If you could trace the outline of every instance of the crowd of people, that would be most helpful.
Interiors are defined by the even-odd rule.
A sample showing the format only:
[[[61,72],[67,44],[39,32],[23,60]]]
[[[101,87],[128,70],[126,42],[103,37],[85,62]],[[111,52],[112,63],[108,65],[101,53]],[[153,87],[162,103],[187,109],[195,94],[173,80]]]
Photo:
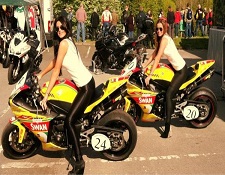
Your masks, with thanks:
[[[105,10],[99,15],[96,8],[93,9],[90,20],[92,40],[96,40],[97,36],[97,31],[99,27],[102,28],[103,32],[107,32],[105,29],[112,25],[116,28],[118,24],[122,24],[123,28],[122,30],[131,38],[138,36],[142,33],[148,34],[144,44],[148,48],[154,48],[154,42],[155,26],[154,21],[158,19],[164,19],[167,21],[168,29],[168,34],[173,38],[181,37],[190,38],[196,36],[206,36],[209,34],[209,30],[213,24],[213,15],[212,8],[202,8],[200,4],[198,6],[196,11],[194,13],[189,3],[187,3],[186,8],[181,8],[180,10],[177,6],[175,12],[170,5],[168,8],[168,12],[164,13],[161,9],[157,18],[153,19],[153,14],[150,9],[145,13],[143,6],[139,6],[139,11],[136,15],[130,10],[128,5],[125,5],[124,9],[121,16],[119,16],[115,9],[111,10],[109,6],[106,6]],[[85,43],[85,36],[86,28],[85,24],[87,21],[87,14],[85,10],[84,6],[81,2],[80,6],[74,14],[74,16],[72,12],[72,7],[62,10],[61,15],[66,17],[72,22],[73,17],[75,17],[77,28],[77,42],[81,41]],[[80,33],[82,37],[80,40]]]

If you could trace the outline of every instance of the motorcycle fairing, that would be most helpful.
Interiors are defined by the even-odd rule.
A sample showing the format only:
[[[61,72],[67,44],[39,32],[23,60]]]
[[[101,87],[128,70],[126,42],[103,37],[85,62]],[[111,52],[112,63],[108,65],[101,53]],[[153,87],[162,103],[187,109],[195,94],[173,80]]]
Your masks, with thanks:
[[[68,79],[64,79],[62,80],[57,80],[54,86],[49,95],[48,102],[49,106],[54,110],[52,111],[62,112],[63,114],[67,114],[76,95],[77,95],[78,89],[76,85],[69,80]],[[108,81],[104,83],[104,87],[103,88],[103,84],[99,86],[101,88],[96,88],[99,92],[96,93],[95,98],[94,96],[95,101],[91,101],[91,103],[86,109],[84,113],[85,114],[91,112],[93,108],[105,99],[115,91],[115,89],[120,89],[117,87],[120,87],[126,83],[128,79],[127,77],[121,77],[119,78],[112,78]],[[49,82],[48,82],[44,84],[42,89],[41,90],[42,95],[44,96],[46,92]],[[117,98],[115,101],[119,100],[121,98]]]
[[[112,94],[114,94],[114,100],[113,98],[112,103],[114,103],[122,98],[122,96],[121,96],[123,92],[120,92],[120,87],[121,87],[127,83],[128,79],[128,77],[120,77],[118,78],[111,78],[107,81],[105,82],[105,86],[103,90],[104,94],[97,100],[87,107],[84,113],[86,114],[87,113],[91,112],[94,107],[98,105],[98,104],[106,99]],[[119,90],[119,92],[117,91],[114,90]]]
[[[159,63],[156,68],[151,77],[152,80],[161,80],[171,82],[173,75],[174,77],[174,72],[171,67],[164,63]],[[152,66],[153,65],[150,65],[146,68],[145,73],[148,76],[150,73]]]
[[[200,82],[201,80],[202,82],[201,78],[203,78],[204,81],[210,78],[211,77],[213,72],[210,72],[209,68],[212,67],[213,64],[214,66],[215,60],[206,60],[202,61],[199,61],[195,64],[191,66],[193,69],[193,71],[195,74],[196,75],[189,80],[184,83],[180,88],[180,90],[181,90],[185,88],[189,85],[195,81],[200,77]],[[202,77],[200,76],[204,75],[204,77]]]
[[[189,67],[188,70],[188,76],[186,81],[182,85],[179,90],[183,90],[184,89],[189,85],[198,79],[202,75],[206,72],[206,75],[202,78],[205,80],[211,77],[211,74],[209,70],[208,70],[215,62],[215,60],[206,60],[202,61],[199,61],[195,64]],[[174,72],[172,68],[166,64],[164,63],[159,63],[152,76],[151,77],[153,84],[157,86],[158,84],[159,89],[164,90],[166,90],[168,87],[171,81],[173,76],[174,76]],[[150,72],[152,65],[151,65],[146,68],[145,73],[147,76],[151,73]]]

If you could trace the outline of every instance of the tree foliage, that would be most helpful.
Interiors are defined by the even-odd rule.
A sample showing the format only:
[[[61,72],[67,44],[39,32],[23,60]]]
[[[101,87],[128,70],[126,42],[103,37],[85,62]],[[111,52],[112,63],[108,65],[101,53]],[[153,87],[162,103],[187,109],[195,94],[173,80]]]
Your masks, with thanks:
[[[195,13],[195,11],[199,3],[204,8],[205,6],[208,10],[209,7],[213,8],[213,0],[167,0],[168,1],[162,0],[109,0],[87,0],[79,1],[81,0],[76,1],[72,0],[53,0],[54,15],[56,16],[59,15],[64,5],[65,6],[72,6],[73,8],[74,14],[78,8],[81,2],[84,4],[88,17],[87,23],[89,24],[90,23],[90,19],[91,13],[92,13],[94,8],[97,8],[98,12],[100,16],[107,5],[109,5],[110,9],[115,9],[117,13],[121,16],[123,10],[125,5],[129,5],[129,10],[133,12],[133,14],[137,14],[139,10],[140,5],[144,7],[144,11],[147,12],[149,9],[152,12],[154,20],[157,20],[160,9],[162,9],[165,15],[167,15],[166,14],[168,10],[168,6],[171,6],[174,11],[178,7],[179,9],[183,8],[185,9],[188,1],[189,4],[190,2],[191,7]],[[225,9],[224,0],[214,0],[217,3],[214,3],[218,8],[224,12],[225,12]],[[75,17],[72,21],[76,22]]]

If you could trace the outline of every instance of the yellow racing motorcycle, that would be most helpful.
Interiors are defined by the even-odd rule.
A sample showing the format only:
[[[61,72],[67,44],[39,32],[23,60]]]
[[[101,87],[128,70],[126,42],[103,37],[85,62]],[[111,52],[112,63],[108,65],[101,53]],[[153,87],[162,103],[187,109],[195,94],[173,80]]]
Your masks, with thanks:
[[[152,76],[150,81],[150,85],[146,86],[145,82],[145,78],[149,75],[152,65],[148,66],[145,70],[142,71],[142,67],[140,59],[139,60],[137,56],[131,63],[122,70],[121,76],[127,77],[127,96],[124,98],[125,100],[124,110],[130,114],[133,118],[136,123],[140,120],[143,122],[153,122],[165,119],[165,97],[167,89],[174,75],[173,67],[164,63],[159,63]],[[213,66],[216,60],[205,60],[203,61],[199,61],[195,64],[191,65],[188,69],[188,75],[186,80],[180,88],[173,100],[175,104],[175,108],[174,112],[173,117],[177,117],[185,119],[188,122],[195,128],[204,128],[208,126],[214,119],[216,115],[217,109],[217,100],[215,95],[208,87],[199,86],[213,75],[214,71]]]
[[[47,104],[48,108],[46,111],[43,111],[39,103],[47,90],[48,82],[44,84],[42,88],[38,85],[38,79],[31,71],[27,71],[17,83],[9,98],[9,105],[14,115],[4,129],[1,141],[2,147],[4,151],[10,158],[17,159],[22,159],[27,158],[35,154],[40,145],[44,151],[64,151],[69,150],[70,147],[64,126],[64,120],[71,106],[72,101],[76,97],[78,89],[76,85],[71,81],[67,79],[58,79],[49,96]],[[118,161],[126,159],[133,151],[136,145],[137,139],[137,132],[136,125],[131,116],[120,108],[123,102],[126,91],[126,79],[121,79],[117,81],[110,79],[106,82],[101,84],[96,88],[94,97],[84,113],[84,117],[80,121],[81,125],[80,142],[81,147],[92,147],[94,151],[98,151],[102,153],[107,160]]]

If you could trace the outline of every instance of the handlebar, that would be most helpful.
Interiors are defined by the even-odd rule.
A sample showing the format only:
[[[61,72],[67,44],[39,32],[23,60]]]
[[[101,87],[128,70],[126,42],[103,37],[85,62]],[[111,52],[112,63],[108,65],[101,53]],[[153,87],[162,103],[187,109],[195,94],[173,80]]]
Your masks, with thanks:
[[[147,34],[141,33],[143,34],[139,35],[136,41],[137,42],[138,42],[146,38],[147,36]]]

